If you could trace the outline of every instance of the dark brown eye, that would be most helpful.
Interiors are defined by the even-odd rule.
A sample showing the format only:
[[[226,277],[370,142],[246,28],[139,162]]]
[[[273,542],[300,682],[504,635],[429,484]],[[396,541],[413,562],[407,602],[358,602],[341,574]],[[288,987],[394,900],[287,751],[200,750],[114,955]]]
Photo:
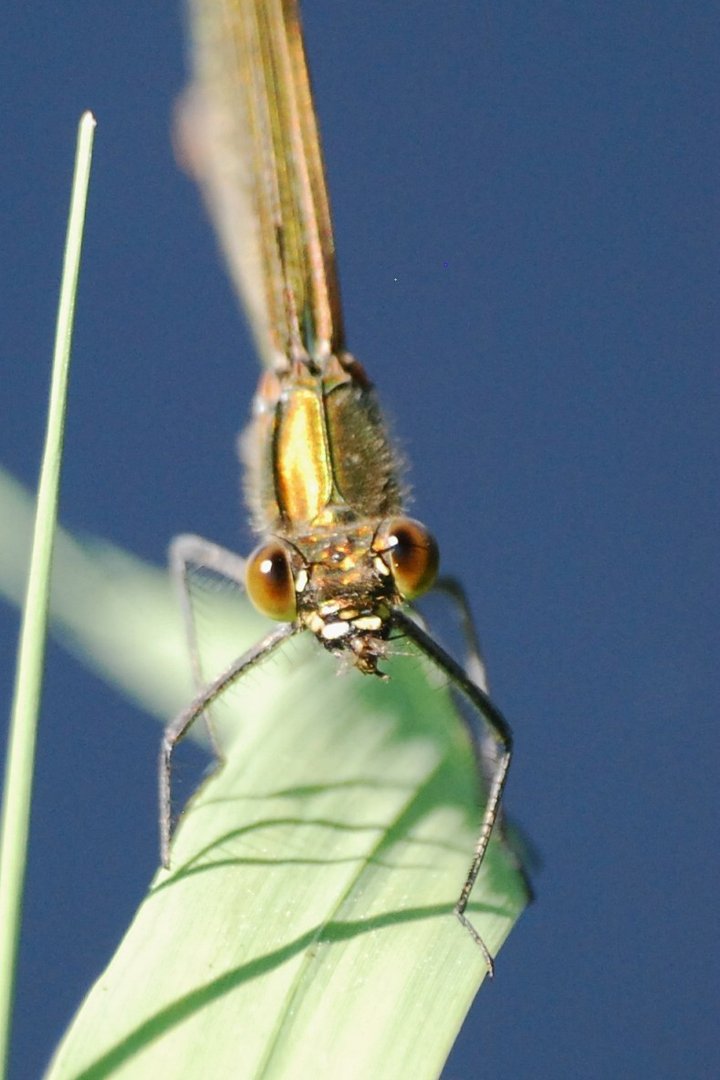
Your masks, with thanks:
[[[291,553],[288,547],[278,540],[263,543],[249,557],[246,568],[246,589],[252,603],[260,613],[279,621],[292,621],[296,615],[296,600]]]
[[[376,550],[383,551],[392,571],[398,591],[405,599],[413,599],[425,592],[434,584],[439,564],[439,553],[437,544],[434,538],[422,524],[410,518],[397,518],[389,521],[375,542]]]

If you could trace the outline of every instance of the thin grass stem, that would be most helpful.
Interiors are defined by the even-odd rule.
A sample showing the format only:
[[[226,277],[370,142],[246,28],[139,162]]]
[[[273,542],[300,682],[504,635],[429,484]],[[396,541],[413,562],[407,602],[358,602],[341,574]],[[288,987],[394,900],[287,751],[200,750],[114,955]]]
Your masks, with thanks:
[[[56,524],[71,343],[95,121],[88,111],[80,119],[58,310],[45,443],[41,468],[25,604],[20,633],[15,684],[8,741],[0,832],[0,1078],[6,1076],[27,850],[38,715],[40,704],[54,538]]]

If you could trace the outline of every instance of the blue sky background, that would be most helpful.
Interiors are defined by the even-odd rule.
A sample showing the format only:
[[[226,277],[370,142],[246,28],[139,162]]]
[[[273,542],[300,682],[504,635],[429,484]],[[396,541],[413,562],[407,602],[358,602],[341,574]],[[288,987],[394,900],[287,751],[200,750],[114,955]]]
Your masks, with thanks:
[[[307,0],[305,22],[330,179],[349,343],[374,378],[413,466],[414,512],[436,530],[446,566],[467,584],[488,655],[495,696],[515,728],[517,745],[507,802],[543,856],[536,900],[501,953],[496,981],[482,991],[446,1071],[449,1078],[710,1077],[720,1072],[717,1032],[718,550],[718,7],[709,3],[347,3]],[[168,138],[171,103],[183,83],[183,43],[176,4],[37,3],[5,11],[1,63],[0,460],[31,485],[37,473],[76,120],[90,106],[99,122],[78,313],[62,504],[63,522],[162,563],[171,535],[190,529],[247,551],[233,446],[255,383],[255,359],[195,190],[174,166]],[[157,727],[53,644],[48,654],[12,1076],[37,1077],[75,1007],[119,940],[156,867],[155,786]],[[0,610],[0,705],[9,710],[17,616]]]

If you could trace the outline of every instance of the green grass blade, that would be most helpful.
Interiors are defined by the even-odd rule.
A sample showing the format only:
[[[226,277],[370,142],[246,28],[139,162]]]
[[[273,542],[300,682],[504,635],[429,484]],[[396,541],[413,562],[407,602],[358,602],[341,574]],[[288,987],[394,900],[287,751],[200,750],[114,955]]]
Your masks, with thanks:
[[[221,731],[228,761],[199,791],[178,832],[171,872],[159,872],[117,953],[82,1006],[49,1071],[50,1078],[239,1076],[244,1077],[437,1077],[486,970],[481,954],[451,913],[469,861],[480,814],[470,751],[449,696],[416,655],[397,658],[390,666],[392,681],[385,685],[351,671],[337,678],[333,661],[310,642],[292,642],[236,693]],[[497,951],[525,903],[524,888],[505,849],[494,843],[471,909],[491,950]]]
[[[56,519],[72,327],[95,121],[87,112],[80,121],[57,320],[49,408],[23,621],[21,627],[15,685],[7,753],[0,835],[0,1073],[4,1076],[6,1070],[28,834],[38,710],[40,700],[54,531]]]

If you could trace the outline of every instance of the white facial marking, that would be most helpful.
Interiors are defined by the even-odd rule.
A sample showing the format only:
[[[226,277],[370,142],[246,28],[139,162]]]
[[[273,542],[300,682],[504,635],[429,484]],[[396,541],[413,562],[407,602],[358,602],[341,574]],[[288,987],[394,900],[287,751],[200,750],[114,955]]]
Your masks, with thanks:
[[[338,621],[324,625],[320,635],[326,640],[334,640],[346,635],[350,628],[350,624],[346,621]]]
[[[308,576],[307,571],[303,568],[298,573],[295,582],[295,588],[297,593],[304,591],[308,582]]]

